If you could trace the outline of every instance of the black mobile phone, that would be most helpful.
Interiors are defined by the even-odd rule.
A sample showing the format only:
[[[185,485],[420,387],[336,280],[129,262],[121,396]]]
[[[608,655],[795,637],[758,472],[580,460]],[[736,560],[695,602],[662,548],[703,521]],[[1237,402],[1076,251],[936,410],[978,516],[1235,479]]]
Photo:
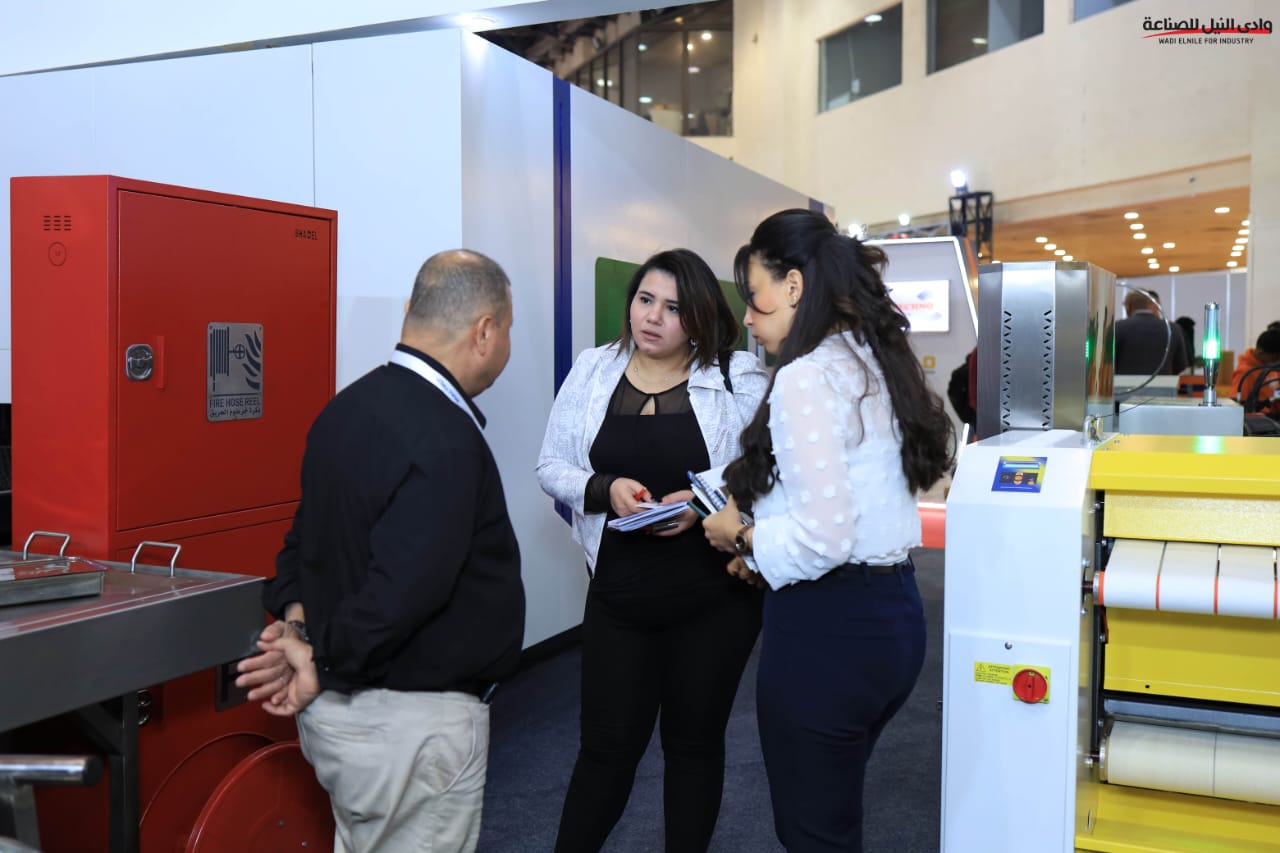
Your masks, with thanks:
[[[659,532],[673,529],[677,527],[679,523],[678,521],[669,521],[652,525],[650,529],[653,532]]]

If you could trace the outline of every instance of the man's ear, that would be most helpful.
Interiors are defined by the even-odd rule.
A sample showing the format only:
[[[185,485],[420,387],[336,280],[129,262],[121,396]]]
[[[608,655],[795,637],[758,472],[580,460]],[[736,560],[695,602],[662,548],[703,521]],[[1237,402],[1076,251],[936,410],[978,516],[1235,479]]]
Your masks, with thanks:
[[[495,327],[496,323],[491,315],[485,313],[474,323],[472,331],[474,346],[481,355],[486,355],[494,339]]]

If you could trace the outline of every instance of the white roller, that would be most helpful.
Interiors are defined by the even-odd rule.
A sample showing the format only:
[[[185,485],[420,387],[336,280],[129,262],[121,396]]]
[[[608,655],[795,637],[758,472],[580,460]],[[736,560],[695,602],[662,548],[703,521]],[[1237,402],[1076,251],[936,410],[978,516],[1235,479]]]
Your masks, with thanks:
[[[1112,784],[1275,805],[1280,805],[1280,739],[1204,731],[1117,721],[1104,745],[1100,771],[1104,781]]]
[[[1267,547],[1120,539],[1116,541],[1106,571],[1095,575],[1094,588],[1097,604],[1113,607],[1273,619],[1280,618],[1280,586],[1277,582],[1276,548]]]

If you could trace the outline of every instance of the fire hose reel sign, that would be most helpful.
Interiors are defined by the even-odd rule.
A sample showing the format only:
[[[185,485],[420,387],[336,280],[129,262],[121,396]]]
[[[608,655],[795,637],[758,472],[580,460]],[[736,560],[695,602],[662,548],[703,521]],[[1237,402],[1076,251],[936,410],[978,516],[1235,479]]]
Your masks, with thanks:
[[[207,375],[207,420],[211,422],[261,418],[263,410],[263,324],[245,323],[209,323],[207,329],[208,340]]]

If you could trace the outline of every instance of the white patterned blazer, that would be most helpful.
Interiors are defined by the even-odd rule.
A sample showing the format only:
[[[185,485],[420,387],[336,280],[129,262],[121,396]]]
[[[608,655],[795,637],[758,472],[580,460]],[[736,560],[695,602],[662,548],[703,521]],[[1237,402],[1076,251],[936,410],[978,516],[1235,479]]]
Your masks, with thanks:
[[[609,344],[580,353],[553,403],[536,470],[542,491],[573,509],[572,535],[583,548],[589,569],[593,574],[607,513],[584,514],[585,487],[593,472],[588,457],[612,396],[628,362],[631,349]],[[768,377],[755,356],[739,350],[732,353],[729,372],[734,393],[728,394],[719,365],[692,369],[688,382],[690,403],[702,433],[712,467],[723,465],[740,455],[740,432],[754,415],[767,386]]]

